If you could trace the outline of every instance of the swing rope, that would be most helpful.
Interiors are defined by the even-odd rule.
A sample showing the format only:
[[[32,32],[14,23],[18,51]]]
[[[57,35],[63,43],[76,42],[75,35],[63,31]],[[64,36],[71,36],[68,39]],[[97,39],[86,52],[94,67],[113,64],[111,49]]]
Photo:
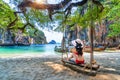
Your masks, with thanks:
[[[64,58],[64,52],[67,56],[68,59],[68,54],[66,50],[66,43],[65,34],[65,29],[66,23],[65,21],[65,25],[64,24],[63,29],[64,32],[63,33],[62,46],[61,45],[62,51],[62,60],[61,58],[62,62]],[[63,8],[64,8],[62,3],[61,2],[62,10],[63,12]],[[64,18],[64,14],[62,17],[62,22]],[[61,23],[63,24],[63,22]]]

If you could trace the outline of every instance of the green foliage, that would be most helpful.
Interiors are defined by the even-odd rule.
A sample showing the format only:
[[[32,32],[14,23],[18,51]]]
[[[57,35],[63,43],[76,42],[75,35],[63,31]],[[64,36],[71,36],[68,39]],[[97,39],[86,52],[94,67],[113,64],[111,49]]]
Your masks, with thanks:
[[[28,33],[31,38],[34,38],[35,41],[35,43],[40,44],[44,41],[46,43],[46,41],[45,41],[45,35],[44,35],[44,32],[40,30],[35,33],[35,30],[34,29],[29,29]],[[35,33],[35,34],[34,33]]]
[[[31,28],[27,30],[29,31],[28,32],[29,36],[33,38],[33,37],[38,36],[42,38],[46,35],[43,34],[45,33],[41,31],[37,31],[35,35],[34,32],[35,34],[35,30]]]
[[[112,7],[107,16],[108,16],[108,20],[112,22],[110,25],[109,35],[107,36],[112,37],[120,35],[120,0],[117,0],[117,2],[114,2],[114,6],[112,6]]]
[[[94,23],[97,22],[98,22],[105,18],[106,18],[107,11],[109,10],[108,7],[105,7],[103,11],[101,12],[100,13],[100,8],[97,6],[93,4],[91,9],[91,7],[86,7],[88,8],[84,9],[85,11],[84,12],[86,13],[82,14],[84,15],[80,14],[81,9],[79,9],[83,7],[78,8],[75,12],[74,15],[70,16],[68,19],[67,24],[73,24],[74,23],[83,28],[85,28],[91,25],[91,23],[90,25],[91,19]]]
[[[29,16],[29,20],[32,22],[33,22],[33,20],[39,24],[42,25],[48,24],[49,21],[50,23],[50,20],[48,16],[48,14],[45,14],[48,12],[39,10],[34,9],[30,9],[30,10],[27,15]]]
[[[113,22],[114,23],[110,24],[110,28],[109,26],[111,33],[110,32],[108,36],[115,36],[115,34],[119,35],[118,29],[119,30],[120,14],[120,0],[100,0],[104,6],[104,10],[101,12],[100,13],[100,8],[94,4],[92,4],[92,10],[91,7],[90,8],[89,3],[85,5],[89,6],[87,7],[86,7],[84,15],[81,15],[80,11],[81,11],[84,6],[79,7],[70,15],[68,17],[66,21],[64,21],[65,19],[65,17],[62,11],[58,14],[54,14],[56,15],[52,16],[53,17],[53,21],[50,20],[48,14],[47,10],[41,10],[29,8],[28,7],[25,15],[23,15],[23,14],[18,17],[19,18],[15,25],[11,26],[16,30],[19,27],[23,27],[26,23],[27,22],[28,22],[34,26],[38,25],[37,26],[44,28],[53,29],[54,27],[54,26],[50,24],[55,24],[53,23],[57,22],[58,26],[55,30],[57,31],[61,31],[63,32],[66,25],[70,25],[75,24],[83,28],[85,28],[91,25],[90,23],[91,19],[94,23],[95,24],[97,22],[101,22],[101,21],[106,19],[106,16],[108,20]],[[2,28],[6,29],[6,26],[14,20],[15,20],[14,10],[10,8],[11,7],[2,0],[0,2],[0,28]],[[11,0],[14,5],[18,4],[22,1],[18,0]],[[33,33],[29,33],[32,35],[30,36],[35,36],[31,34]],[[71,29],[72,29],[75,27],[73,26]],[[30,27],[29,25],[28,27]],[[33,31],[34,33],[34,30]]]
[[[3,28],[7,26],[9,22],[10,23],[15,17],[13,11],[8,5],[9,4],[4,3],[6,2],[0,1],[0,27]]]
[[[112,37],[120,35],[120,23],[116,22],[114,24],[110,25],[110,28],[108,37]]]
[[[35,36],[34,31],[37,29],[34,29],[36,25],[35,23],[39,23],[40,25],[40,26],[45,24],[51,20],[47,18],[49,17],[45,17],[49,15],[46,14],[45,16],[45,11],[43,11],[32,9],[28,9],[28,10],[25,15],[21,13],[20,14],[16,14],[18,15],[18,19],[15,23],[14,25],[10,26],[12,28],[11,32],[13,33],[11,34],[14,34],[18,32],[18,28],[22,28],[28,21],[31,25],[32,23],[32,29],[30,25],[29,25],[25,28],[24,35],[24,36],[28,36],[28,35],[32,37],[39,37],[40,39],[44,39],[45,36],[43,32],[41,31],[37,31]],[[16,19],[16,16],[14,14],[15,11],[6,3],[5,2],[0,0],[0,28],[4,29],[5,32],[7,30],[7,26]],[[11,3],[16,4],[17,2],[19,3],[17,0],[16,1],[12,1]],[[29,29],[29,33],[28,31]]]

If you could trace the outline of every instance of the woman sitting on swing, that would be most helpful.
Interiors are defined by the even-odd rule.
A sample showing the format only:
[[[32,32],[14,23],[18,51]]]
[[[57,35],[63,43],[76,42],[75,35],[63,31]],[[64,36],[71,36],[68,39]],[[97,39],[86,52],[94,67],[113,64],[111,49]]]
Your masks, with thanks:
[[[71,49],[71,52],[68,58],[66,59],[69,61],[75,62],[77,64],[84,64],[83,50],[83,42],[79,39],[74,40],[72,41],[72,45],[75,47]]]

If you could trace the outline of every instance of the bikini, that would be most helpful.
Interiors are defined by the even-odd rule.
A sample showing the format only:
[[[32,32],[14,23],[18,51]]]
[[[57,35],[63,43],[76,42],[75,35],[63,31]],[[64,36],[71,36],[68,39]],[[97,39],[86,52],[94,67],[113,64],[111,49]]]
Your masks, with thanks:
[[[79,60],[77,59],[75,60],[76,64],[84,64],[84,60]],[[78,53],[73,53],[76,55],[78,55]]]

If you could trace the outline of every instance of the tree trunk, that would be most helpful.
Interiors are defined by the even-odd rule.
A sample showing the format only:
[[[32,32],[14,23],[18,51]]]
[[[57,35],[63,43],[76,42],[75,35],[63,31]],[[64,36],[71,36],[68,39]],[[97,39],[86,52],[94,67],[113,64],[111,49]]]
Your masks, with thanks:
[[[80,28],[77,24],[76,26],[77,30],[76,34],[77,32],[76,36],[77,34],[77,39],[80,39],[80,33],[79,35],[80,31]]]
[[[65,50],[65,37],[63,35],[61,46],[62,50]]]

